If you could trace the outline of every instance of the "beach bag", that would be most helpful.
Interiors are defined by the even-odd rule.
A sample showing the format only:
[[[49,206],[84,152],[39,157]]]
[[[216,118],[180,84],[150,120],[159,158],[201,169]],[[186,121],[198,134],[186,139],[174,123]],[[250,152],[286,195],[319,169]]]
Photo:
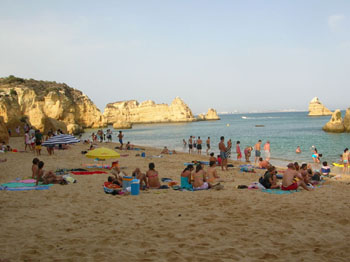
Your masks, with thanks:
[[[259,179],[259,183],[265,187],[267,189],[269,189],[271,186],[270,182],[265,179],[265,177],[260,177]]]

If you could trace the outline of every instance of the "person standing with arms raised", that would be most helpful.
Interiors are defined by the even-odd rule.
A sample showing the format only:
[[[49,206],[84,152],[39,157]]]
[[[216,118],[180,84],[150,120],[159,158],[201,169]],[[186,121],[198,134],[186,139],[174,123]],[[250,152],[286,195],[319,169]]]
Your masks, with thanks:
[[[220,143],[218,145],[220,152],[220,156],[222,160],[221,161],[221,167],[223,171],[226,170],[227,172],[227,164],[226,151],[227,149],[224,142],[224,136],[221,136],[220,139]],[[225,170],[224,168],[225,166]]]

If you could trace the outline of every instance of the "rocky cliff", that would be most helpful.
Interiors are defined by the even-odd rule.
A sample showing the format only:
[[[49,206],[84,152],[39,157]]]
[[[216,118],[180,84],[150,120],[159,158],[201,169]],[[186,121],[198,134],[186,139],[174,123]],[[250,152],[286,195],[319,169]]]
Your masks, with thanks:
[[[346,111],[345,115],[344,120],[342,118],[341,111],[338,109],[333,113],[331,118],[329,122],[323,127],[323,130],[327,132],[339,133],[346,132],[350,132],[350,109],[349,107]]]
[[[206,115],[205,116],[205,120],[220,120],[220,118],[217,113],[215,109],[211,108],[210,107]]]
[[[185,104],[181,98],[176,97],[170,105],[164,104],[157,104],[153,101],[150,100],[140,103],[135,100],[126,101],[111,103],[107,104],[103,114],[108,124],[121,123],[128,123],[132,124],[137,123],[150,123],[173,122],[186,122],[197,121],[194,117],[190,108]]]
[[[332,115],[332,112],[327,108],[319,101],[318,97],[316,97],[312,99],[309,104],[309,116],[319,116]]]
[[[0,142],[3,142],[8,143],[9,141],[9,136],[8,131],[6,127],[5,123],[2,116],[1,118],[0,116]]]
[[[2,116],[7,126],[13,128],[21,123],[25,119],[32,125],[43,131],[47,129],[47,125],[53,128],[56,124],[59,126],[66,125],[69,132],[76,131],[85,128],[94,128],[103,126],[104,122],[103,117],[100,111],[87,96],[80,91],[70,87],[67,85],[54,82],[40,81],[30,79],[28,80],[11,76],[6,78],[0,78],[0,116]]]

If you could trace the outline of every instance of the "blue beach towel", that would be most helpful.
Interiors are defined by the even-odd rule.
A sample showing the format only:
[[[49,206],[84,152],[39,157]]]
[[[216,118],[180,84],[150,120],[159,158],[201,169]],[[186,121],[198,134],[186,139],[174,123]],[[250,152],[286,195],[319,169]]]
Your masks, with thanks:
[[[291,194],[296,192],[300,192],[300,190],[289,190],[273,189],[263,189],[260,191],[272,194]]]

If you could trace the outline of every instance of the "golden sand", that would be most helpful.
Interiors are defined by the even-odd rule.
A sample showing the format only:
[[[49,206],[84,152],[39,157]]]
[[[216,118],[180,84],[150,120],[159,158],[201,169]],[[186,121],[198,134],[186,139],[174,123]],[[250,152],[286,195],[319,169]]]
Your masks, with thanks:
[[[139,196],[116,196],[105,194],[102,186],[109,174],[104,174],[85,176],[74,176],[79,183],[67,185],[54,185],[50,190],[17,192],[0,191],[0,238],[0,261],[350,261],[350,189],[349,180],[331,181],[312,192],[302,192],[286,195],[278,195],[263,193],[258,190],[236,189],[237,185],[258,181],[259,174],[241,173],[237,167],[225,173],[218,168],[219,174],[226,178],[234,177],[235,182],[224,183],[224,190],[216,191],[212,190],[192,192],[182,192],[171,190],[153,190],[141,192]],[[162,158],[143,158],[135,156],[139,151],[123,151],[128,157],[118,158],[121,165],[129,175],[138,166],[145,172],[149,162],[154,162],[161,177],[169,177],[177,181],[184,166],[183,163],[198,159],[207,160],[207,156],[202,156],[183,154],[167,155]],[[68,150],[56,151],[54,156],[48,156],[45,150],[40,158],[45,162],[45,170],[55,170],[59,168],[81,168],[83,163],[94,163],[79,152],[88,149],[86,145],[78,144]],[[17,178],[30,176],[33,153],[0,153],[0,158],[6,157],[8,161],[0,164],[0,184]],[[14,148],[23,148],[23,138],[11,138],[10,145]],[[160,149],[146,148],[146,156],[159,155]],[[107,143],[102,145],[113,149],[114,143]]]

